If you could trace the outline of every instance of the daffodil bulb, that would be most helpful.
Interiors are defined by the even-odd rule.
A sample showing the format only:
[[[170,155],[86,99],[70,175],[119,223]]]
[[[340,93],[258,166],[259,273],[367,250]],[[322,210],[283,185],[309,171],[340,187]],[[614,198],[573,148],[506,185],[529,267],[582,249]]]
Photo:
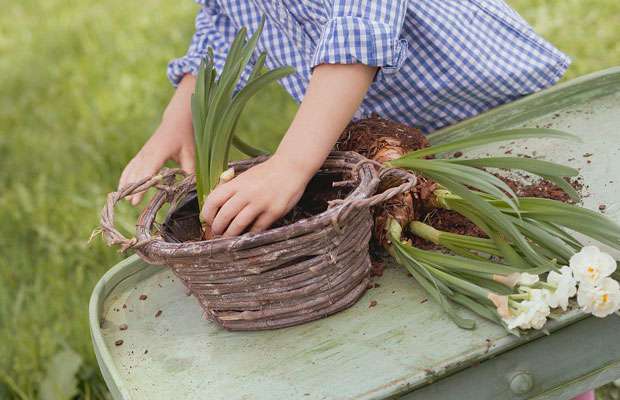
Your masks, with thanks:
[[[599,318],[603,318],[619,310],[620,308],[620,284],[612,278],[607,277],[602,279],[595,285],[584,283],[580,284],[577,296],[577,300],[579,305],[584,312],[589,313]]]
[[[595,285],[603,279],[609,276],[615,271],[617,266],[616,262],[611,255],[600,251],[596,246],[585,246],[577,253],[570,258],[569,265],[573,272],[575,279],[580,283],[585,283],[591,285]]]
[[[509,329],[519,328],[524,330],[531,329],[541,329],[545,324],[550,313],[550,309],[549,306],[545,300],[545,296],[542,289],[533,289],[528,291],[529,295],[529,299],[517,303],[516,307],[511,309],[510,315],[502,318],[507,325]]]
[[[568,306],[569,299],[577,293],[577,282],[573,275],[573,272],[571,268],[567,266],[563,266],[559,272],[553,271],[549,272],[547,279],[547,285],[548,289],[543,290],[545,300],[550,307],[553,308],[561,307],[565,312]]]

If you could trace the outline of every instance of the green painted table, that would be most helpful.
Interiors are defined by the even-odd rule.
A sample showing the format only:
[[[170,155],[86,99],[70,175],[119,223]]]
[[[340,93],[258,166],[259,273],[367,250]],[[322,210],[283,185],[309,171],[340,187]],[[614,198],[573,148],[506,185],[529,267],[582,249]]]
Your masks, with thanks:
[[[329,318],[297,327],[267,332],[233,333],[222,330],[204,319],[196,300],[187,295],[181,283],[165,268],[146,264],[133,255],[106,273],[93,292],[90,305],[90,326],[97,357],[106,382],[116,399],[380,399],[401,397],[405,399],[565,399],[620,377],[620,318],[614,316],[606,319],[586,318],[577,311],[570,311],[548,325],[549,336],[541,332],[518,338],[506,334],[503,329],[477,317],[478,329],[471,331],[458,329],[425,294],[416,283],[399,268],[391,265],[377,281],[381,286],[368,291],[356,306]],[[581,134],[587,140],[579,144],[534,140],[508,145],[514,154],[522,153],[570,164],[580,168],[591,194],[584,199],[585,206],[595,209],[603,203],[610,217],[620,221],[620,170],[616,161],[620,151],[620,69],[613,69],[578,79],[528,97],[434,134],[435,141],[484,130],[512,126],[549,126]],[[476,151],[483,153],[505,152],[507,147],[495,146]]]

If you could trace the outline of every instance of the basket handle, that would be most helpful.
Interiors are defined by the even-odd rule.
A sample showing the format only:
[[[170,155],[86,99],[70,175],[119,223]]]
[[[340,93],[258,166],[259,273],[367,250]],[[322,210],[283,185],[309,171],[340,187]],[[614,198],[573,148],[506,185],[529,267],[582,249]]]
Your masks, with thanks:
[[[369,208],[386,201],[400,194],[405,193],[413,189],[417,183],[417,176],[403,169],[391,167],[386,167],[382,164],[372,160],[361,160],[356,167],[356,171],[364,164],[370,164],[379,169],[378,176],[379,182],[384,182],[389,177],[394,177],[403,182],[399,185],[390,187],[382,192],[366,198],[349,200],[345,199],[339,199],[330,202],[330,207],[342,204],[344,205],[340,212],[334,216],[332,222],[338,229],[340,226],[340,221],[348,216],[354,210],[362,208]]]
[[[114,224],[114,208],[119,201],[129,196],[144,192],[154,187],[171,194],[171,185],[174,181],[177,175],[186,176],[185,172],[178,168],[174,169],[163,168],[158,174],[144,178],[136,182],[127,185],[117,191],[108,194],[106,203],[101,213],[100,222],[100,228],[93,232],[93,236],[101,232],[108,246],[116,245],[120,245],[120,251],[123,252],[131,248],[138,248],[143,246],[154,240],[154,238],[138,241],[136,237],[128,238],[118,231]]]

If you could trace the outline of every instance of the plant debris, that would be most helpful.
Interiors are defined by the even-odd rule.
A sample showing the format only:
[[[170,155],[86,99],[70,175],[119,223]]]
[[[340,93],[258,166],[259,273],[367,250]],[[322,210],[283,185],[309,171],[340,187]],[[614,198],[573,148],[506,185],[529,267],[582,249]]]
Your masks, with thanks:
[[[116,340],[114,344],[116,345],[114,346],[119,346],[123,345],[124,341],[121,339],[117,340]]]
[[[138,297],[140,298],[138,299],[143,301],[147,299],[147,295],[143,294],[142,294]]]
[[[120,331],[124,331],[128,329],[128,325],[124,323],[124,324],[119,325],[119,329]]]
[[[162,310],[158,310],[155,314],[155,316],[156,318],[162,315]]]

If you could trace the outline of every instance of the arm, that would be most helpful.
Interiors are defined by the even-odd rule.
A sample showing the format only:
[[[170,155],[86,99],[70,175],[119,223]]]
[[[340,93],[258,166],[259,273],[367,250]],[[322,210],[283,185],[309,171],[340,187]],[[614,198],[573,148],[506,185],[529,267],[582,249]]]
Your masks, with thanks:
[[[209,3],[200,9],[196,17],[195,24],[196,29],[187,52],[183,57],[171,61],[168,66],[168,76],[170,80],[177,88],[171,100],[163,114],[160,124],[151,137],[125,168],[119,181],[119,188],[148,176],[155,174],[167,160],[174,160],[188,173],[194,172],[194,143],[191,116],[191,98],[194,88],[196,74],[201,61],[206,55],[208,46],[215,48],[214,57],[216,69],[220,71],[223,66],[229,46],[236,34],[236,30],[229,18]],[[137,205],[144,195],[140,194],[128,198],[133,205]]]
[[[127,165],[123,171],[119,183],[119,189],[126,185],[157,173],[167,160],[175,160],[183,170],[189,173],[194,173],[194,143],[190,104],[190,100],[194,89],[195,77],[188,74],[183,77],[163,114],[160,124],[153,134],[136,155]],[[144,194],[133,195],[128,199],[132,205],[138,205]]]
[[[341,65],[331,65],[326,64],[317,66],[314,70],[303,101],[293,121],[275,154],[267,161],[250,169],[229,182],[219,186],[209,195],[204,208],[204,220],[212,226],[213,233],[234,236],[240,234],[246,227],[251,225],[254,232],[264,230],[279,218],[284,215],[297,203],[310,179],[321,166],[341,133],[360,105],[376,72],[377,68],[361,64]]]
[[[306,94],[296,116],[275,155],[264,163],[252,168],[231,181],[216,188],[207,199],[203,211],[203,220],[210,224],[214,233],[230,236],[238,235],[248,226],[252,225],[252,232],[264,230],[296,204],[309,180],[322,164],[344,128],[358,108],[379,68],[382,75],[396,72],[406,56],[406,44],[399,38],[407,8],[407,0],[340,0],[331,2],[330,18],[325,25],[311,62],[314,69]]]

